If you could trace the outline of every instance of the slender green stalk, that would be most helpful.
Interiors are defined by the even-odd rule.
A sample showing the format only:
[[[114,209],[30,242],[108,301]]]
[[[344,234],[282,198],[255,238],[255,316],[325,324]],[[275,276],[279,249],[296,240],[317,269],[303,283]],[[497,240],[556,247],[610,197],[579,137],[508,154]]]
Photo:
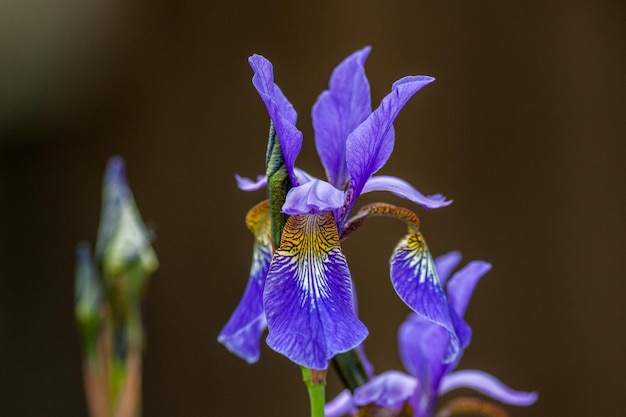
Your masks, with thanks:
[[[332,359],[332,363],[344,386],[353,392],[358,387],[366,383],[369,379],[369,378],[360,357],[359,352],[355,349],[338,354]]]
[[[308,391],[310,402],[310,413],[311,417],[324,417],[325,396],[326,378],[326,370],[316,370],[302,367],[302,377]]]

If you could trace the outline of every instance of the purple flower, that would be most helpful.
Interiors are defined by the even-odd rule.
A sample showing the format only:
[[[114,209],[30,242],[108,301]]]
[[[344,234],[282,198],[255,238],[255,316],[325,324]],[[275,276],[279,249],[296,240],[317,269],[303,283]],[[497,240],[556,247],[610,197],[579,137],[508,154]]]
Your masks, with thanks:
[[[371,48],[367,47],[350,55],[333,71],[328,89],[321,94],[313,107],[312,116],[317,150],[329,181],[315,178],[295,168],[295,160],[301,148],[303,136],[296,126],[297,113],[274,81],[273,65],[261,55],[250,56],[249,62],[254,72],[253,83],[267,109],[279,141],[292,187],[286,197],[282,212],[289,215],[280,242],[274,242],[275,252],[265,230],[253,230],[256,240],[249,283],[241,302],[218,339],[232,351],[250,362],[257,361],[259,354],[259,340],[266,322],[269,331],[267,341],[269,346],[300,365],[315,369],[326,369],[332,356],[358,346],[367,335],[367,329],[356,316],[353,306],[353,285],[346,260],[338,244],[370,215],[389,215],[407,220],[399,207],[384,213],[377,207],[361,212],[351,220],[350,216],[359,195],[372,191],[388,191],[428,208],[442,207],[452,203],[440,195],[425,196],[401,178],[374,175],[388,160],[394,145],[393,123],[405,103],[419,90],[435,79],[424,76],[410,76],[399,79],[375,111],[371,110],[369,85],[363,66]],[[409,223],[409,233],[397,246],[391,261],[391,280],[400,297],[414,310],[443,328],[451,336],[445,359],[452,360],[458,352],[460,341],[431,257],[419,231],[417,217]],[[267,179],[261,176],[255,181],[237,176],[240,189],[255,190],[267,186]],[[265,213],[258,215],[265,228],[269,228],[270,217]]]
[[[530,405],[536,401],[538,395],[534,392],[522,392],[512,390],[490,374],[477,370],[463,370],[452,372],[462,357],[462,350],[455,360],[449,363],[444,362],[449,335],[443,328],[412,312],[400,327],[398,334],[399,353],[409,375],[396,371],[388,371],[377,376],[364,385],[356,389],[352,396],[347,389],[326,406],[326,417],[333,417],[356,413],[357,407],[374,404],[397,413],[409,404],[415,417],[428,417],[432,415],[439,396],[457,388],[470,388],[504,403],[514,405]],[[446,286],[449,301],[459,332],[464,334],[462,349],[468,346],[472,329],[462,320],[476,284],[483,275],[490,270],[491,265],[481,261],[473,261],[454,274]],[[452,252],[437,259],[436,264],[440,279],[444,284],[460,261],[460,253]]]

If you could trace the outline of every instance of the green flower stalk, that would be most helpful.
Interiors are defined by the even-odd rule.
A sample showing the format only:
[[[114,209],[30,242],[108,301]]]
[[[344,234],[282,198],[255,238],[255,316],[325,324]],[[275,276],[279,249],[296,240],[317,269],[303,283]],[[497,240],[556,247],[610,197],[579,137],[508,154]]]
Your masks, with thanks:
[[[84,243],[78,245],[76,275],[76,316],[82,336],[84,359],[86,393],[91,417],[140,417],[141,371],[142,353],[145,346],[145,333],[142,315],[142,307],[146,287],[150,276],[158,268],[158,260],[152,247],[150,234],[142,220],[125,177],[123,160],[119,157],[114,157],[109,160],[103,184],[103,204],[94,261],[88,245]]]

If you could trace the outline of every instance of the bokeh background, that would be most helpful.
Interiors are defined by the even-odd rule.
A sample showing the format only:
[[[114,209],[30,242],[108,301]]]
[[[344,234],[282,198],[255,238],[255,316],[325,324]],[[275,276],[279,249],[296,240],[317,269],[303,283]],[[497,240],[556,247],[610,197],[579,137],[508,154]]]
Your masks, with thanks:
[[[516,389],[537,390],[541,397],[533,408],[508,408],[512,416],[626,416],[626,359],[624,253],[626,101],[626,4],[622,1],[398,1],[236,2],[63,0],[59,2],[3,0],[0,13],[0,416],[85,416],[78,338],[73,319],[74,247],[79,240],[95,240],[99,216],[101,179],[107,158],[116,153],[126,158],[128,177],[144,219],[156,231],[155,247],[162,264],[150,283],[144,393],[144,416],[269,416],[308,415],[308,402],[297,367],[264,346],[261,361],[250,367],[216,342],[217,335],[239,300],[247,278],[252,241],[242,221],[247,209],[264,197],[262,192],[244,193],[235,188],[234,173],[254,177],[263,170],[268,118],[251,84],[247,56],[259,52],[274,62],[277,82],[297,109],[306,141],[297,164],[315,175],[323,175],[314,147],[309,108],[327,84],[332,68],[350,53],[368,44],[374,47],[366,65],[375,106],[388,91],[393,81],[408,74],[434,75],[437,81],[414,96],[396,121],[396,150],[381,173],[401,176],[426,193],[443,193],[455,201],[450,207],[429,212],[416,208],[434,255],[458,249],[466,260],[485,259],[495,266],[479,285],[466,316],[475,337],[460,366],[488,370]],[[383,219],[371,221],[344,245],[359,294],[362,318],[372,332],[365,346],[378,371],[401,367],[396,351],[396,330],[408,311],[395,296],[388,279],[388,256],[404,230],[401,224]],[[341,388],[331,372],[328,393],[330,398]],[[377,193],[362,201],[401,201]]]

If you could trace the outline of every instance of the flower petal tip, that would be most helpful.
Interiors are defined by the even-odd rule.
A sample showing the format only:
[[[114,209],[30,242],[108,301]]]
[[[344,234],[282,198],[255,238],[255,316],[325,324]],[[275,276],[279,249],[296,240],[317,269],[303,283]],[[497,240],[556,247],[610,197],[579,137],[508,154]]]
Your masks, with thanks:
[[[238,188],[244,191],[254,191],[258,190],[267,186],[267,177],[264,175],[259,175],[255,181],[249,178],[239,176],[238,174],[234,174],[236,179]]]
[[[104,182],[105,182],[106,186],[115,187],[116,192],[120,193],[119,197],[126,198],[130,196],[130,191],[126,176],[125,163],[124,159],[119,156],[113,156],[108,160],[106,170]]]
[[[437,194],[431,195],[425,197],[427,201],[423,206],[426,209],[433,209],[445,207],[451,205],[453,202],[453,200],[446,200],[445,196],[441,194]]]
[[[414,88],[418,89],[414,91],[416,91],[429,84],[435,81],[435,77],[420,75],[414,76],[406,76],[395,82],[392,87],[392,90],[397,88],[405,84],[412,84]]]
[[[533,404],[538,398],[538,393],[533,391],[529,392],[513,390],[492,375],[486,372],[477,370],[461,370],[449,374],[444,377],[439,388],[439,393],[442,395],[455,389],[462,388],[469,388],[481,393],[505,404],[520,406],[528,406]]]

